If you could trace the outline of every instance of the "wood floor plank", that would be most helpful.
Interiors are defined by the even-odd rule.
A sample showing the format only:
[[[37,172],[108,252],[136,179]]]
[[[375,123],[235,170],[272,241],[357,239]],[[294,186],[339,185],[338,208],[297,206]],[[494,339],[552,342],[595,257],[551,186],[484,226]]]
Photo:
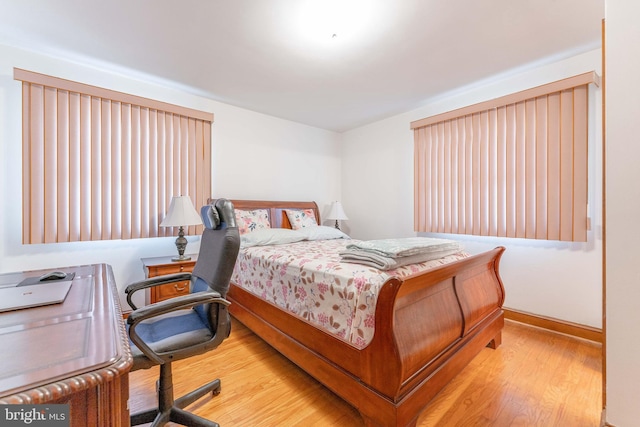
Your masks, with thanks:
[[[417,425],[421,427],[486,426],[599,427],[601,410],[601,345],[507,320],[504,330],[502,344],[497,350],[486,348],[455,378],[442,391],[419,417]],[[222,393],[212,398],[206,396],[187,409],[227,427],[332,426],[359,427],[364,425],[357,411],[278,353],[238,322],[234,322],[232,335],[215,351],[183,361],[174,362],[174,393],[179,396],[215,378],[222,378]],[[155,405],[155,384],[158,368],[130,373],[130,408],[132,413]]]

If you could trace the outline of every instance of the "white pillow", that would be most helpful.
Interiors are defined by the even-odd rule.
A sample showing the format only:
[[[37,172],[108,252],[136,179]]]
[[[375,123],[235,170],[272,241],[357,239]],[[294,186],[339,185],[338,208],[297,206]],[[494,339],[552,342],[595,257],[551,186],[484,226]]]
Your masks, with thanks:
[[[305,240],[319,240],[342,239],[351,239],[348,235],[344,233],[340,230],[334,227],[324,226],[320,226],[306,227],[302,228],[296,231],[305,236]]]
[[[248,247],[258,246],[275,245],[298,242],[306,239],[305,236],[296,231],[290,229],[276,228],[270,228],[268,229],[258,229],[252,232],[244,234],[240,236],[241,242],[241,247],[245,248]]]

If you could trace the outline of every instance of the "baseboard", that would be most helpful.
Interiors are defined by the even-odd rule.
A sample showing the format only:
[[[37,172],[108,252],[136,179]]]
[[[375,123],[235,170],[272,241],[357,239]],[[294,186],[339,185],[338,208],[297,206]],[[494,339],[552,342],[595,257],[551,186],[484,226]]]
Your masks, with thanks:
[[[603,343],[603,334],[601,329],[557,319],[542,316],[510,309],[504,308],[505,318],[522,323],[546,329],[599,343]]]

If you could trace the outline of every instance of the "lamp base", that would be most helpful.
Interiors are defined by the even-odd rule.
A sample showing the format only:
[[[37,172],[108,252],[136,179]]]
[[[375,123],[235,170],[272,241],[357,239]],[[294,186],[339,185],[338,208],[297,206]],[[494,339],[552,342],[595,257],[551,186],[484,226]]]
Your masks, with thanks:
[[[178,256],[171,259],[175,262],[180,261],[190,260],[192,258],[189,256],[185,256],[184,253],[188,242],[184,235],[184,230],[183,226],[179,226],[179,233],[178,237],[175,242],[178,252]]]

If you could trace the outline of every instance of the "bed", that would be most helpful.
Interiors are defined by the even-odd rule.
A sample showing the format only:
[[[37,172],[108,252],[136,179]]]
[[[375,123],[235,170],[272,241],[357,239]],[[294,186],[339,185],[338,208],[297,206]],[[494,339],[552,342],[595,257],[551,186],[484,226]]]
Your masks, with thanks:
[[[402,277],[391,274],[379,288],[372,318],[372,336],[360,345],[326,330],[303,316],[291,313],[232,282],[227,298],[231,301],[230,312],[238,320],[285,356],[358,410],[367,426],[415,426],[419,414],[439,391],[467,365],[486,346],[497,348],[500,344],[504,319],[502,309],[504,290],[499,273],[499,262],[505,248],[499,247],[485,253],[464,257],[428,270],[406,274]],[[290,202],[233,200],[234,207],[239,210],[266,209],[270,228],[293,228],[285,210],[298,210],[312,213],[317,223],[321,224],[319,211],[315,202]],[[241,264],[242,249],[237,265]]]

